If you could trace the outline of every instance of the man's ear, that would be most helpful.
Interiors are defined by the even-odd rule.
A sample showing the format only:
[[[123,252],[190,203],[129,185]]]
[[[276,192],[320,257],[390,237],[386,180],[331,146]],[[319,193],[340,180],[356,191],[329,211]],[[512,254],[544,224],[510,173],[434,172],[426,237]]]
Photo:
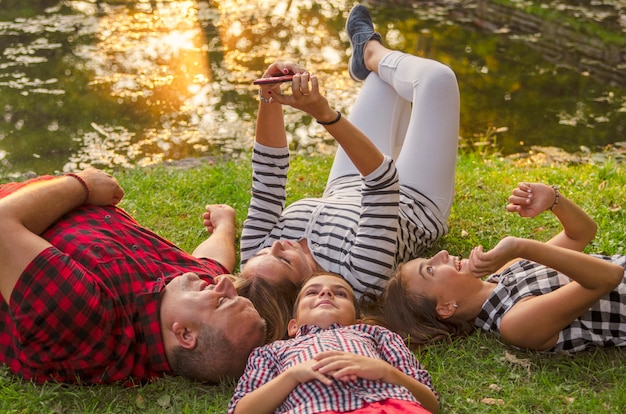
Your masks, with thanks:
[[[289,337],[294,337],[297,332],[298,328],[297,322],[296,319],[291,319],[288,323],[288,333]]]
[[[172,326],[172,330],[180,346],[187,349],[191,349],[195,348],[197,340],[197,331],[192,330],[184,326],[178,322],[174,322]]]
[[[449,318],[455,314],[457,307],[451,302],[446,302],[444,303],[438,303],[436,307],[436,312],[439,318],[439,319],[444,320]]]

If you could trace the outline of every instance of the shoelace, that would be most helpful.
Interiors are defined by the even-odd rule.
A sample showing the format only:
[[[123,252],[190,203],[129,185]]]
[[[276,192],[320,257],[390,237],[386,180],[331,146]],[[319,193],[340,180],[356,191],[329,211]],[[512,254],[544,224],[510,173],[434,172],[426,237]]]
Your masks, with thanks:
[[[366,31],[362,32],[359,32],[355,33],[352,37],[352,41],[353,45],[362,45],[366,43],[374,36],[375,32],[374,31],[370,31],[364,32]],[[359,35],[364,35],[369,36],[362,41],[358,41],[358,36],[361,36]]]

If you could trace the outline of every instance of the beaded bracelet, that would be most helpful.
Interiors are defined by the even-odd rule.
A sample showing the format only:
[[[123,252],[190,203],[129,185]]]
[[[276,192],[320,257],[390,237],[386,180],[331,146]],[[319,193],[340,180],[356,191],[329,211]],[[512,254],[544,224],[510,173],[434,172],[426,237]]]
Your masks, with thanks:
[[[63,175],[67,176],[72,177],[79,181],[80,183],[84,188],[86,192],[86,196],[84,201],[83,204],[87,202],[89,198],[91,193],[90,189],[88,185],[84,179],[78,175],[74,173],[67,173]]]
[[[560,195],[559,190],[559,186],[555,185],[552,185],[551,188],[553,189],[555,197],[554,203],[553,204],[549,209],[552,211],[554,207],[558,205]]]
[[[341,119],[342,115],[340,111],[337,111],[337,116],[334,120],[326,122],[317,120],[316,121],[318,124],[326,126],[331,125],[337,123]]]

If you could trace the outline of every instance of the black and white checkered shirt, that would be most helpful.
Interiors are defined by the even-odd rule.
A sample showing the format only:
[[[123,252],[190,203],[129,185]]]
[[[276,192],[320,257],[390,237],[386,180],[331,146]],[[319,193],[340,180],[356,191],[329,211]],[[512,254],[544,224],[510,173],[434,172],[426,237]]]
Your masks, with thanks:
[[[564,275],[537,263],[526,260],[522,260],[514,264],[499,275],[493,275],[486,280],[498,284],[490,296],[482,306],[482,310],[475,322],[475,326],[481,329],[498,333],[503,316],[521,299],[528,296],[537,296],[551,292],[570,282],[569,278]],[[623,279],[620,285],[614,290],[602,298],[582,315],[561,331],[556,344],[549,352],[558,352],[562,351],[575,352],[583,350],[591,346],[626,346],[626,279]],[[593,255],[604,260],[626,267],[626,256],[622,255],[607,256]]]

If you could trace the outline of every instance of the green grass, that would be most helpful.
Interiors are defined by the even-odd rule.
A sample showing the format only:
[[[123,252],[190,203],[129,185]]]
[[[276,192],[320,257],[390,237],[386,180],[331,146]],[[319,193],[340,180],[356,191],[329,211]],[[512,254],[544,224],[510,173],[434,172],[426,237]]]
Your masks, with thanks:
[[[430,371],[441,398],[441,413],[479,412],[484,413],[614,413],[626,406],[626,351],[618,349],[601,349],[570,356],[517,351],[504,345],[490,334],[476,333],[468,338],[419,352],[418,357]],[[598,235],[590,247],[590,251],[612,253],[626,252],[625,166],[613,163],[548,166],[528,165],[494,157],[483,158],[475,154],[460,156],[457,171],[457,193],[450,220],[451,232],[436,246],[465,256],[476,243],[491,248],[505,233],[546,240],[558,229],[558,221],[548,213],[529,221],[504,212],[504,205],[511,189],[521,180],[548,182],[561,185],[562,193],[576,201],[595,217],[599,225]],[[223,202],[234,206],[240,226],[244,218],[249,198],[250,172],[249,159],[235,161],[218,161],[187,170],[165,167],[124,171],[115,173],[127,192],[122,206],[145,225],[190,251],[206,236],[200,217],[205,204]],[[55,384],[40,386],[21,381],[2,368],[0,372],[0,413],[224,413],[234,384],[215,387],[196,384],[180,378],[165,378],[145,386],[128,389],[118,386],[70,386]],[[320,195],[331,163],[329,156],[294,160],[290,177],[289,201],[302,197]]]
[[[574,15],[562,11],[557,9],[553,3],[549,8],[544,3],[536,1],[529,2],[510,0],[494,0],[495,3],[499,3],[506,6],[520,9],[529,14],[539,16],[544,22],[553,22],[565,27],[569,27],[577,32],[599,38],[604,44],[619,47],[626,45],[626,39],[620,31],[612,30],[608,30],[600,23],[594,21],[589,17]]]

